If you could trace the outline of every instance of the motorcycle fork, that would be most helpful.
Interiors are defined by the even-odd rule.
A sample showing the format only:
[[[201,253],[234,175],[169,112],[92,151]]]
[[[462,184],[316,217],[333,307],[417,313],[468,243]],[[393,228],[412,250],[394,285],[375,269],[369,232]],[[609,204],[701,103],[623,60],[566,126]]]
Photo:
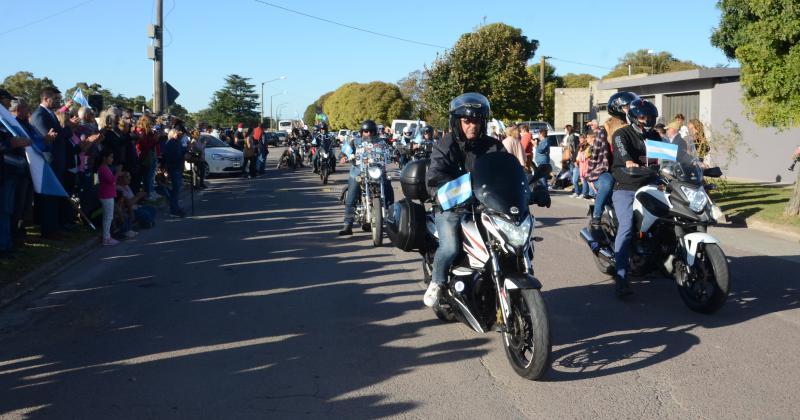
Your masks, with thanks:
[[[501,271],[499,259],[494,248],[491,246],[487,246],[492,264],[492,276],[496,289],[498,292],[500,306],[499,311],[502,316],[502,323],[504,328],[508,323],[508,319],[510,315],[510,298],[504,286],[501,282]]]
[[[365,223],[372,223],[372,212],[370,200],[369,182],[365,178],[363,191],[362,192],[362,197],[363,205],[365,212]]]

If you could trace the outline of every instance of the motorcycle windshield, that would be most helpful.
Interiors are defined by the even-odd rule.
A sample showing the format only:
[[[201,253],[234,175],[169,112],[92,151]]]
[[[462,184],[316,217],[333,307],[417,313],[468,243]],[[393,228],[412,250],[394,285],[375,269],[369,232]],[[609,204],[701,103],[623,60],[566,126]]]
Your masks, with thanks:
[[[508,153],[496,152],[483,155],[476,159],[474,169],[471,175],[471,179],[474,196],[490,210],[509,216],[515,220],[527,215],[528,209],[527,202],[529,195],[529,189],[526,175],[516,158]]]

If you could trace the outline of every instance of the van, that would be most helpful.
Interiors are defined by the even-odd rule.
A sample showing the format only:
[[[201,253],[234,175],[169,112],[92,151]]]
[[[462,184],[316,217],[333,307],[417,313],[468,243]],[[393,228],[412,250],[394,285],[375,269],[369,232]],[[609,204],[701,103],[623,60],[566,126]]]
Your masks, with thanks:
[[[394,139],[401,137],[402,136],[402,132],[405,127],[410,126],[412,130],[415,134],[417,130],[423,128],[426,124],[426,122],[422,120],[393,120],[391,127]]]

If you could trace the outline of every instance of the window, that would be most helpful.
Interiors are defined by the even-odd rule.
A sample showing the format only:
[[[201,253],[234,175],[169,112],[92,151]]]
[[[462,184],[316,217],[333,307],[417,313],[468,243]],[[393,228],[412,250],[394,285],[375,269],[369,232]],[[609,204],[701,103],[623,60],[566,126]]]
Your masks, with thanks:
[[[598,111],[607,111],[608,107],[608,104],[606,103],[601,103],[599,104],[598,105]]]
[[[573,112],[573,122],[572,124],[574,129],[578,132],[580,132],[587,122],[591,120],[590,113],[586,112]]]
[[[699,92],[691,92],[664,96],[664,108],[662,113],[664,121],[669,122],[678,114],[683,114],[688,122],[689,119],[695,119],[699,117]]]

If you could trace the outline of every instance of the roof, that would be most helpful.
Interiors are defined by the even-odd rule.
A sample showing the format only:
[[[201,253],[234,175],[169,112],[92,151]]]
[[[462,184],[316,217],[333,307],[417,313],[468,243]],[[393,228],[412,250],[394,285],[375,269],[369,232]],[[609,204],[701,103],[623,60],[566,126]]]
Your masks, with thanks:
[[[619,89],[642,86],[671,83],[690,80],[736,77],[740,75],[740,68],[709,68],[707,69],[697,69],[675,72],[666,73],[631,79],[625,78],[624,80],[612,79],[602,80],[598,85],[598,89],[606,90],[611,89]]]

